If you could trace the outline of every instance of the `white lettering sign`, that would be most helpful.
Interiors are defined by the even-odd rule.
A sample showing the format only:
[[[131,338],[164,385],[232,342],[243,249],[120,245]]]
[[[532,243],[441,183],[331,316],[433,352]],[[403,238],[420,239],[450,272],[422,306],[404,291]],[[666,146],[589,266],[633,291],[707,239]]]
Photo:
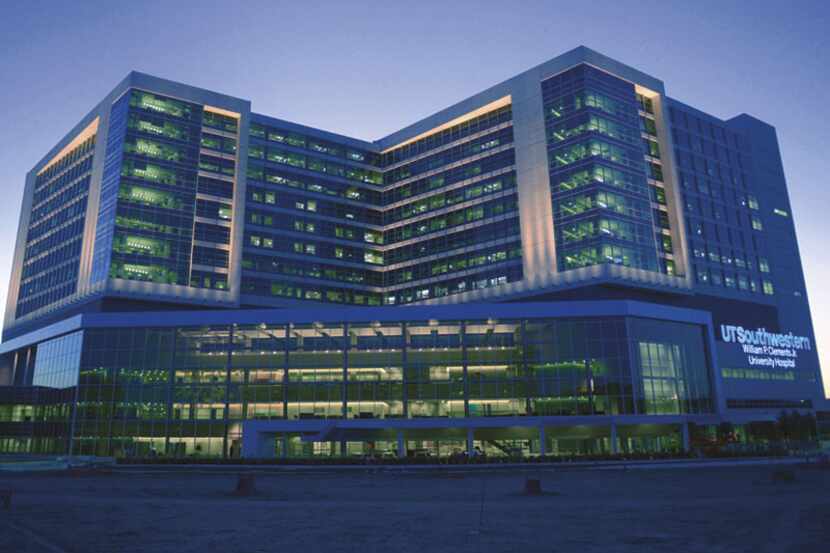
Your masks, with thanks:
[[[753,330],[733,325],[721,325],[721,337],[725,343],[733,343],[740,344],[750,366],[756,366],[773,368],[792,369],[796,368],[796,362],[799,350],[811,351],[811,342],[808,337],[795,335],[791,333],[772,333],[763,328]]]

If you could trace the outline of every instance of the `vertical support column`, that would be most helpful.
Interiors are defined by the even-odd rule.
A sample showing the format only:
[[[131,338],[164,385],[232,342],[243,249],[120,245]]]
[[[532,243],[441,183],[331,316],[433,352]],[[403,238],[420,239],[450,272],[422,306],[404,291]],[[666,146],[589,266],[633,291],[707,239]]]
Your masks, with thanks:
[[[475,453],[474,452],[474,433],[472,428],[467,428],[467,451],[468,457],[473,457]]]
[[[539,455],[544,457],[547,453],[546,434],[544,426],[539,426]]]
[[[460,340],[461,340],[462,360],[462,369],[464,405],[464,417],[470,417],[469,408],[469,399],[470,393],[468,373],[467,344],[466,346],[466,322],[463,321],[459,324],[461,333]]]
[[[532,413],[530,390],[531,389],[529,372],[527,350],[528,352],[527,341],[527,319],[521,319],[521,337],[522,359],[522,379],[524,380],[525,394],[525,412],[529,417]]]
[[[223,425],[224,429],[223,433],[222,458],[225,459],[229,457],[229,444],[228,435],[230,427],[230,412],[229,408],[230,404],[231,384],[232,355],[235,336],[235,324],[229,325],[228,344],[228,349],[226,357],[225,378],[225,397],[223,413]]]
[[[283,414],[283,419],[288,420],[288,415],[289,382],[289,354],[291,334],[291,323],[287,323],[285,329],[284,352],[282,388]]]
[[[70,411],[71,411],[70,420],[70,426],[68,436],[68,443],[67,447],[68,451],[68,455],[71,459],[74,453],[74,438],[76,430],[77,408],[79,399],[80,377],[80,371],[78,376],[73,397],[73,402]]]
[[[33,383],[34,372],[36,361],[36,347],[32,347],[27,350],[27,353],[25,362],[24,381],[24,385],[32,385]]]
[[[409,418],[408,401],[408,391],[407,386],[408,380],[407,376],[408,368],[408,332],[407,323],[401,323],[402,341],[402,377],[402,415],[404,419]],[[399,452],[401,451],[400,446],[400,439],[401,434],[399,434]]]
[[[682,449],[685,453],[690,451],[690,441],[688,421],[681,422],[681,426]]]
[[[404,434],[402,430],[397,430],[397,454],[398,458],[405,458],[407,455],[406,447],[406,443],[404,438]]]
[[[285,460],[288,456],[287,450],[288,448],[288,435],[284,432],[281,437],[281,453],[280,457]]]
[[[351,344],[351,337],[349,323],[343,323],[343,361],[342,374],[341,397],[341,417],[345,420],[348,416],[348,380],[349,352]],[[348,453],[347,444],[346,440],[340,439],[340,457],[346,457]]]
[[[342,374],[341,397],[341,416],[343,420],[347,419],[348,407],[347,408],[348,398],[348,390],[347,385],[348,379],[349,351],[351,343],[351,336],[348,322],[343,324],[343,361]],[[344,454],[343,450],[340,454]]]
[[[619,451],[618,445],[617,426],[615,420],[612,417],[610,428],[610,439],[611,453],[616,455]]]
[[[593,380],[593,376],[591,368],[591,359],[587,357],[584,360],[585,372],[588,378],[588,397],[590,413],[591,415],[595,414],[593,391],[594,385]]]
[[[173,399],[174,395],[176,359],[177,331],[175,328],[170,330],[171,334],[171,365],[168,376],[168,384],[166,392],[166,399],[167,411],[165,423],[165,432],[164,455],[170,456],[171,452],[170,443],[171,428],[174,417]]]

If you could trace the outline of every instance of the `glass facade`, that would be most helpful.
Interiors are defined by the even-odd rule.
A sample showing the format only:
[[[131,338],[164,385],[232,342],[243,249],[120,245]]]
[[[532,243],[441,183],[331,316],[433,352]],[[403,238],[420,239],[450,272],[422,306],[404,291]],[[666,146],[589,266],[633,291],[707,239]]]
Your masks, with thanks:
[[[32,373],[26,376],[28,386],[0,387],[0,453],[62,454],[71,453],[72,426],[77,402],[78,383],[83,343],[83,330],[38,343]]]
[[[520,280],[522,272],[511,113],[509,105],[488,112],[430,136],[380,154],[339,137],[318,138],[310,131],[289,130],[277,120],[257,116],[251,125],[248,166],[248,204],[243,259],[243,292],[257,297],[364,305],[399,305]]]
[[[761,206],[753,190],[753,180],[750,171],[752,160],[748,139],[741,132],[731,129],[723,122],[672,100],[669,110],[680,184],[683,196],[683,207],[686,220],[692,270],[697,288],[707,293],[736,297],[771,296],[775,293],[771,280],[770,252],[765,231],[759,217]]]
[[[633,84],[587,65],[580,66],[543,81],[542,86],[554,219],[554,230],[559,270],[566,270],[600,264],[613,264],[652,271],[659,270],[655,235],[660,232],[652,212],[649,178],[662,181],[655,127],[652,119],[640,115],[638,98]],[[650,154],[655,161],[645,161],[644,154]]]
[[[17,317],[23,317],[42,308],[60,301],[76,291],[78,282],[80,256],[83,243],[86,214],[96,134],[92,134],[38,173],[35,180],[15,313]]]
[[[607,264],[685,277],[706,293],[754,296],[769,304],[784,285],[771,277],[777,261],[766,237],[770,225],[766,211],[789,220],[788,206],[765,206],[770,201],[753,188],[752,139],[740,125],[716,119],[664,96],[661,82],[612,63],[596,64],[584,56],[561,72],[554,63],[525,94],[541,96],[542,111],[515,122],[512,94],[519,94],[519,79],[506,82],[500,99],[473,97],[466,112],[443,121],[440,114],[378,141],[367,142],[252,113],[245,101],[146,76],[116,91],[98,108],[106,123],[100,181],[91,181],[97,129],[39,169],[32,184],[33,200],[16,290],[14,318],[34,317],[99,290],[142,291],[161,300],[207,298],[216,305],[278,306],[301,301],[366,306],[455,301],[451,296],[497,287],[479,295],[488,297],[537,282],[544,274]],[[519,183],[517,162],[531,145],[524,133],[541,122],[544,127],[552,222],[520,221],[520,189],[532,194],[538,178]],[[84,229],[89,187],[100,193],[94,229]],[[548,258],[540,244],[555,243],[555,268]],[[680,286],[679,279],[655,279],[666,286]],[[208,292],[169,288],[164,284],[212,290]],[[534,154],[533,171],[545,163]],[[210,97],[226,108],[211,107]]]
[[[249,303],[263,303],[308,300],[322,302],[380,306],[383,281],[383,219],[381,210],[382,178],[379,155],[368,145],[359,146],[356,141],[334,136],[322,138],[310,129],[293,130],[278,120],[255,115],[250,125],[249,137],[245,233],[242,259],[242,293],[247,295]]]
[[[527,427],[527,417],[706,414],[714,411],[704,326],[631,317],[604,318],[543,318],[504,320],[414,320],[393,322],[307,323],[208,326],[202,327],[88,329],[38,345],[34,383],[56,388],[77,386],[77,409],[73,421],[73,451],[78,454],[128,456],[152,455],[234,457],[241,455],[242,423],[249,420],[304,421],[335,421],[398,420],[447,420],[424,439],[451,435],[468,420],[489,417],[515,417],[510,426]],[[357,433],[349,439],[357,443],[371,440]],[[318,445],[318,453],[340,451]]]
[[[113,105],[104,177],[93,273],[93,281],[107,278],[227,290],[234,190],[236,175],[236,154],[239,130],[237,118],[213,111],[209,107],[141,90],[133,89]]]
[[[71,388],[77,386],[83,339],[83,331],[79,331],[41,343],[38,346],[32,378],[32,385],[60,389]]]

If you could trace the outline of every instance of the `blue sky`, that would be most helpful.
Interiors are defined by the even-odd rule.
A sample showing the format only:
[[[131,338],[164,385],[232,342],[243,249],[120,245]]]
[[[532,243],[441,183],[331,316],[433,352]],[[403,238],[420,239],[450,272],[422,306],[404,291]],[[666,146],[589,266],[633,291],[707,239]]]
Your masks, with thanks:
[[[255,111],[366,139],[375,139],[582,43],[664,80],[669,95],[725,119],[744,111],[774,125],[778,130],[825,376],[830,382],[830,287],[826,248],[830,187],[825,180],[830,139],[830,4],[819,1],[617,1],[567,2],[524,0],[520,2],[457,1],[243,2],[84,2],[3,1],[0,5],[0,99],[5,122],[0,133],[0,177],[4,197],[0,205],[0,301],[5,299],[25,172],[129,71],[133,69],[250,99]]]

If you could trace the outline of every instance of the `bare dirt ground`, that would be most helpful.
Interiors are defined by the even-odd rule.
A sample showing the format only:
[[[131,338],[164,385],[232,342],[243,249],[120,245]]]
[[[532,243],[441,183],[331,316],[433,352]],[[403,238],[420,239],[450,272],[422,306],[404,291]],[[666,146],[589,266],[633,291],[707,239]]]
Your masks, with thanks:
[[[746,467],[651,470],[546,470],[482,472],[459,474],[390,471],[263,473],[255,475],[257,494],[248,498],[232,496],[238,477],[232,472],[120,472],[112,474],[38,474],[0,475],[0,488],[14,488],[13,511],[0,511],[0,552],[128,553],[132,552],[221,553],[292,552],[523,552],[752,553],[830,553],[830,470],[796,468],[793,482],[772,481],[773,467]],[[527,497],[523,492],[526,477],[541,478],[544,495]]]

